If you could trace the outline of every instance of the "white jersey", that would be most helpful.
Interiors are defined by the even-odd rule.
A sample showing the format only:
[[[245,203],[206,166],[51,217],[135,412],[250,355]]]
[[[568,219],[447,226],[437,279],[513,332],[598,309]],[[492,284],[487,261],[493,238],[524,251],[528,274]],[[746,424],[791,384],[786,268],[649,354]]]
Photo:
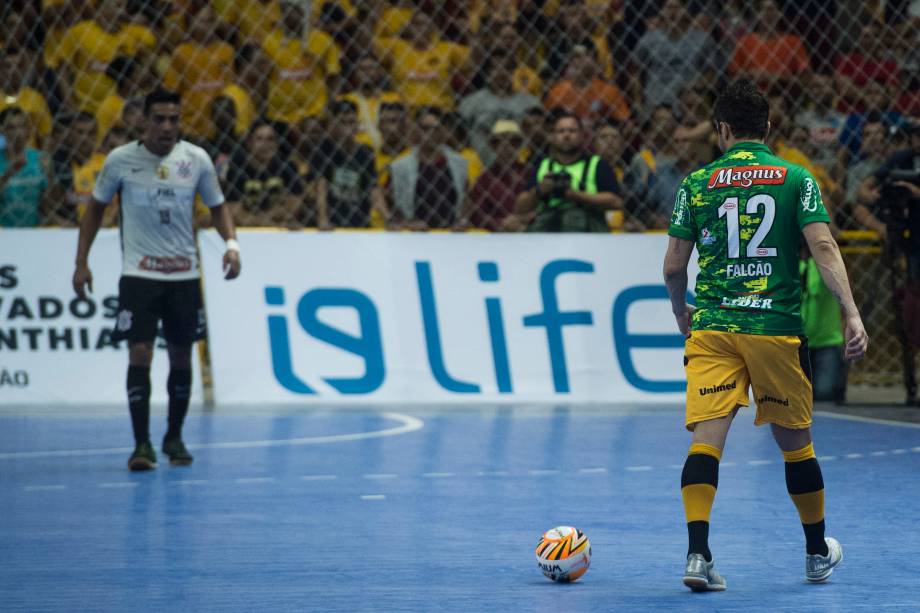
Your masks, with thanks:
[[[165,157],[156,156],[139,141],[128,143],[110,152],[96,181],[92,196],[98,202],[109,203],[117,193],[120,197],[120,219],[123,260],[122,275],[164,280],[183,280],[199,278],[199,270],[193,226],[193,213],[196,192],[208,207],[222,205],[224,199],[212,161],[203,149],[181,139]]]

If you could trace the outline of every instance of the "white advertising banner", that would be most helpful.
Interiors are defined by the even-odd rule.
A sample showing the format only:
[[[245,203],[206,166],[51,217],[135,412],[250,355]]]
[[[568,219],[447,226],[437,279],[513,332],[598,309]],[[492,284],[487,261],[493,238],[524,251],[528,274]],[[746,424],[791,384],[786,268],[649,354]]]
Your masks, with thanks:
[[[220,268],[224,245],[215,231],[200,235],[215,394],[218,403],[342,401],[373,402],[577,402],[670,401],[682,398],[685,387],[682,359],[683,340],[677,330],[660,272],[668,237],[661,235],[532,235],[240,232],[243,268],[240,279],[225,282]]]
[[[90,254],[90,265],[94,278],[94,292],[85,301],[76,297],[71,284],[78,233],[76,229],[2,229],[0,233],[0,408],[18,404],[97,404],[126,403],[125,381],[128,358],[125,342],[114,344],[110,339],[115,320],[121,263],[120,240],[116,229],[104,229],[99,232]],[[153,402],[165,402],[168,362],[165,347],[156,349],[151,377]],[[201,402],[200,380],[193,387],[193,402]]]

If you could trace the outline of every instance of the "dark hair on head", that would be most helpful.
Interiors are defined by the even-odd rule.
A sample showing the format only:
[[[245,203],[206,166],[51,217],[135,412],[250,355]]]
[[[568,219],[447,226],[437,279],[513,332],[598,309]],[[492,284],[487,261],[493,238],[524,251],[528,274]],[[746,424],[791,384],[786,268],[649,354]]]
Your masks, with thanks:
[[[443,115],[443,123],[453,137],[460,142],[466,142],[468,135],[468,127],[464,118],[458,112],[449,112]]]
[[[0,125],[4,125],[9,118],[18,116],[26,114],[20,107],[16,106],[10,106],[0,112]]]
[[[5,47],[0,47],[0,58],[12,55],[16,55],[21,54],[23,50],[19,47],[15,45],[9,45]]]
[[[513,55],[503,48],[498,48],[491,53],[486,60],[484,67],[485,74],[491,74],[492,70],[496,68],[505,66],[515,59]]]
[[[117,56],[109,63],[104,73],[121,88],[133,74],[137,67],[137,61],[133,58],[129,56]]]
[[[879,123],[886,124],[885,120],[883,116],[880,112],[876,111],[870,111],[866,116],[864,120],[863,125],[864,126],[871,123]]]
[[[238,74],[241,72],[243,64],[252,61],[259,48],[256,44],[247,43],[238,47],[234,55],[234,71]]]
[[[403,103],[399,102],[385,102],[380,105],[379,113],[382,113],[386,111],[397,111],[402,113],[406,113],[406,107]]]
[[[571,119],[575,120],[580,130],[582,127],[582,121],[580,117],[574,113],[562,107],[554,107],[549,110],[548,117],[549,122],[553,130],[557,126],[558,122],[564,119]]]
[[[149,116],[153,105],[162,103],[177,104],[177,105],[181,103],[181,97],[179,93],[171,91],[161,87],[156,87],[151,93],[147,95],[144,101],[144,115]]]
[[[264,118],[259,118],[254,120],[246,134],[246,141],[253,136],[258,129],[265,127],[270,127],[276,136],[280,138],[279,131],[274,123]]]
[[[86,111],[79,111],[72,116],[71,124],[90,122],[96,123],[96,119],[94,115]]]
[[[713,117],[716,123],[723,122],[729,125],[735,138],[752,138],[760,140],[764,139],[767,133],[769,117],[769,103],[766,97],[761,93],[753,82],[747,79],[739,79],[730,84],[719,96],[714,106]]]
[[[358,110],[357,106],[352,100],[336,100],[328,105],[328,114],[331,116],[337,116],[348,113],[353,113],[357,114]]]
[[[444,112],[439,107],[431,106],[422,106],[417,109],[415,115],[415,120],[420,121],[424,117],[428,115],[436,117],[439,122],[443,124],[444,116]]]
[[[116,124],[117,125],[112,126],[109,130],[105,135],[103,139],[104,140],[114,137],[128,138],[128,131],[124,126]]]
[[[546,113],[545,109],[541,106],[537,105],[538,106],[533,106],[524,111],[524,116],[536,116],[545,117]]]
[[[623,124],[615,119],[607,117],[602,119],[595,123],[594,130],[596,132],[603,128],[610,128],[622,132],[623,130]]]

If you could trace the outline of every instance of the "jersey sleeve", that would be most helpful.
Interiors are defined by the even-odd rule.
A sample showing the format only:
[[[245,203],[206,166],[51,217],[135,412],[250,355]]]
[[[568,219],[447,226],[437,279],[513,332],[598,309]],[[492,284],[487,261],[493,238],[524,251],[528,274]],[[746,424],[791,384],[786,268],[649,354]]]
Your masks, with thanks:
[[[694,241],[697,234],[694,221],[690,212],[690,185],[687,177],[682,182],[677,193],[671,217],[668,233],[671,236],[687,240]]]
[[[818,183],[812,174],[806,170],[802,169],[797,188],[797,204],[796,208],[798,224],[800,228],[810,223],[817,222],[829,222],[830,219],[822,199]]]
[[[104,162],[103,167],[96,178],[95,184],[92,191],[92,198],[97,201],[103,203],[109,203],[119,191],[122,185],[121,168],[118,156],[110,154],[106,158]]]
[[[198,182],[197,190],[205,204],[209,207],[215,207],[224,203],[225,199],[220,186],[216,170],[210,158],[202,151],[199,155],[199,162],[202,167]]]

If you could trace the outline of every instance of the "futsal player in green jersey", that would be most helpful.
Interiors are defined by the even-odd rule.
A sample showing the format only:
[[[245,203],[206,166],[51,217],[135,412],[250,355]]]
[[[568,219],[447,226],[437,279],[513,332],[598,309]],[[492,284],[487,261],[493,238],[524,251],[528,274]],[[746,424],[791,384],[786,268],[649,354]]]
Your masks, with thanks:
[[[799,246],[804,236],[824,281],[841,306],[845,322],[845,358],[856,361],[866,353],[868,338],[851,293],[840,251],[829,230],[827,215],[817,182],[809,172],[774,155],[764,142],[770,127],[768,101],[749,80],[739,80],[728,87],[715,103],[714,120],[723,157],[685,177],[679,189],[671,220],[663,273],[678,326],[686,337],[684,358],[687,380],[686,428],[692,432],[692,442],[680,480],[689,536],[689,549],[683,582],[694,591],[724,590],[727,584],[714,567],[708,543],[710,513],[718,482],[719,463],[730,426],[739,408],[748,405],[748,389],[752,385],[756,404],[755,425],[768,423],[784,457],[787,489],[798,511],[804,529],[806,544],[805,578],[812,582],[824,582],[843,557],[838,541],[825,535],[823,479],[811,440],[812,394],[807,348],[800,312]],[[697,278],[695,308],[686,303],[687,268],[694,246],[698,249],[699,274]]]

